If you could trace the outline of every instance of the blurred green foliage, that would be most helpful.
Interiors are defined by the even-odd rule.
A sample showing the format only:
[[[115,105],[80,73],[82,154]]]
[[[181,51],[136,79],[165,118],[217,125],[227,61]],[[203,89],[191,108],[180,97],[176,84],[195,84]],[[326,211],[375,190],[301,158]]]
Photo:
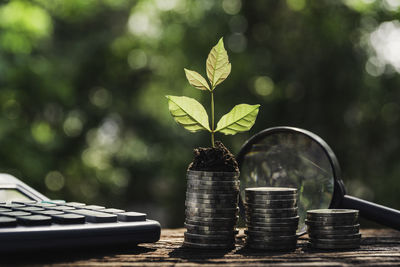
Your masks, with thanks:
[[[165,227],[182,226],[184,217],[185,179],[186,168],[192,159],[192,148],[209,145],[207,132],[188,135],[170,117],[164,94],[187,95],[205,103],[209,102],[207,95],[192,89],[185,79],[183,68],[202,70],[209,49],[223,35],[233,68],[231,74],[215,95],[217,101],[216,118],[226,113],[232,105],[243,103],[258,103],[262,105],[257,122],[250,132],[232,137],[218,136],[234,153],[238,152],[244,141],[259,130],[278,125],[289,125],[305,128],[318,134],[329,143],[338,156],[349,193],[399,209],[400,182],[400,0],[353,0],[333,1],[321,0],[251,1],[229,0],[216,1],[154,0],[31,0],[2,1],[0,10],[0,171],[13,174],[50,197],[112,206],[148,212],[150,217],[160,220]]]

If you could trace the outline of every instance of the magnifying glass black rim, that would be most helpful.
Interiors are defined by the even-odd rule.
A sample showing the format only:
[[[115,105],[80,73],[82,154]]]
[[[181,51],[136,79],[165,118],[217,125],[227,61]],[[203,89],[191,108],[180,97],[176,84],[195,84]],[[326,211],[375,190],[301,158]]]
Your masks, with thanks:
[[[240,169],[245,156],[252,148],[253,144],[257,143],[267,136],[278,133],[294,133],[301,134],[306,136],[317,143],[325,153],[332,167],[332,172],[334,179],[334,188],[332,198],[330,203],[329,208],[339,207],[342,199],[346,192],[345,191],[344,185],[340,177],[341,175],[340,167],[337,159],[331,148],[329,146],[324,140],[317,135],[307,130],[299,128],[286,126],[279,126],[266,129],[256,134],[249,139],[245,143],[242,147],[237,155],[236,159],[238,163]],[[244,208],[243,201],[239,193],[239,201],[240,213],[243,219],[244,218],[245,212]]]

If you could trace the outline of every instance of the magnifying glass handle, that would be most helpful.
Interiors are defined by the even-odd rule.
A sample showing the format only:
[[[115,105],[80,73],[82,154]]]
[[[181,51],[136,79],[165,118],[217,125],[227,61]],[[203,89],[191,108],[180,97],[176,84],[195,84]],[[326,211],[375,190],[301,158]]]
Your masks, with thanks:
[[[344,195],[342,201],[340,205],[341,208],[354,209],[359,210],[361,216],[365,218],[395,229],[400,231],[400,211],[367,201],[348,195]]]

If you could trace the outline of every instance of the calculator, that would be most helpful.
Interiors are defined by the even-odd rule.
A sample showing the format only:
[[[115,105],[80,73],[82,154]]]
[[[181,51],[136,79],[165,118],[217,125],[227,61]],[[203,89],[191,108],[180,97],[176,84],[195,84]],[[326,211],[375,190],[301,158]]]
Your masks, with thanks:
[[[151,243],[159,241],[161,228],[157,221],[147,219],[145,213],[136,212],[96,205],[88,205],[83,203],[58,200],[51,200],[12,175],[0,173],[0,253],[28,251],[91,248],[102,247],[123,248],[132,247],[142,243]]]

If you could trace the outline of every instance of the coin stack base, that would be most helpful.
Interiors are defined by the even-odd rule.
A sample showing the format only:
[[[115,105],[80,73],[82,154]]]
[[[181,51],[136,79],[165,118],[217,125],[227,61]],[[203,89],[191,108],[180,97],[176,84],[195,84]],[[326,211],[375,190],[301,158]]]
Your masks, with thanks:
[[[291,251],[296,249],[297,239],[296,231],[298,227],[299,216],[297,216],[297,189],[292,188],[270,187],[261,187],[257,188],[245,188],[246,223],[247,229],[245,230],[246,238],[246,243],[249,248],[273,251]]]
[[[239,183],[238,179],[239,173],[233,172],[215,172],[193,171],[188,171],[187,176],[187,188],[185,206],[186,207],[185,214],[186,214],[185,227],[187,230],[184,234],[184,246],[193,248],[208,249],[230,249],[235,247],[235,237],[238,232],[236,225],[238,218],[238,201]]]
[[[307,218],[306,220],[307,230],[309,237],[309,247],[317,249],[335,250],[352,249],[356,249],[360,247],[361,234],[359,233],[358,214],[358,210],[342,209],[320,209],[316,210],[311,210],[307,211]]]

